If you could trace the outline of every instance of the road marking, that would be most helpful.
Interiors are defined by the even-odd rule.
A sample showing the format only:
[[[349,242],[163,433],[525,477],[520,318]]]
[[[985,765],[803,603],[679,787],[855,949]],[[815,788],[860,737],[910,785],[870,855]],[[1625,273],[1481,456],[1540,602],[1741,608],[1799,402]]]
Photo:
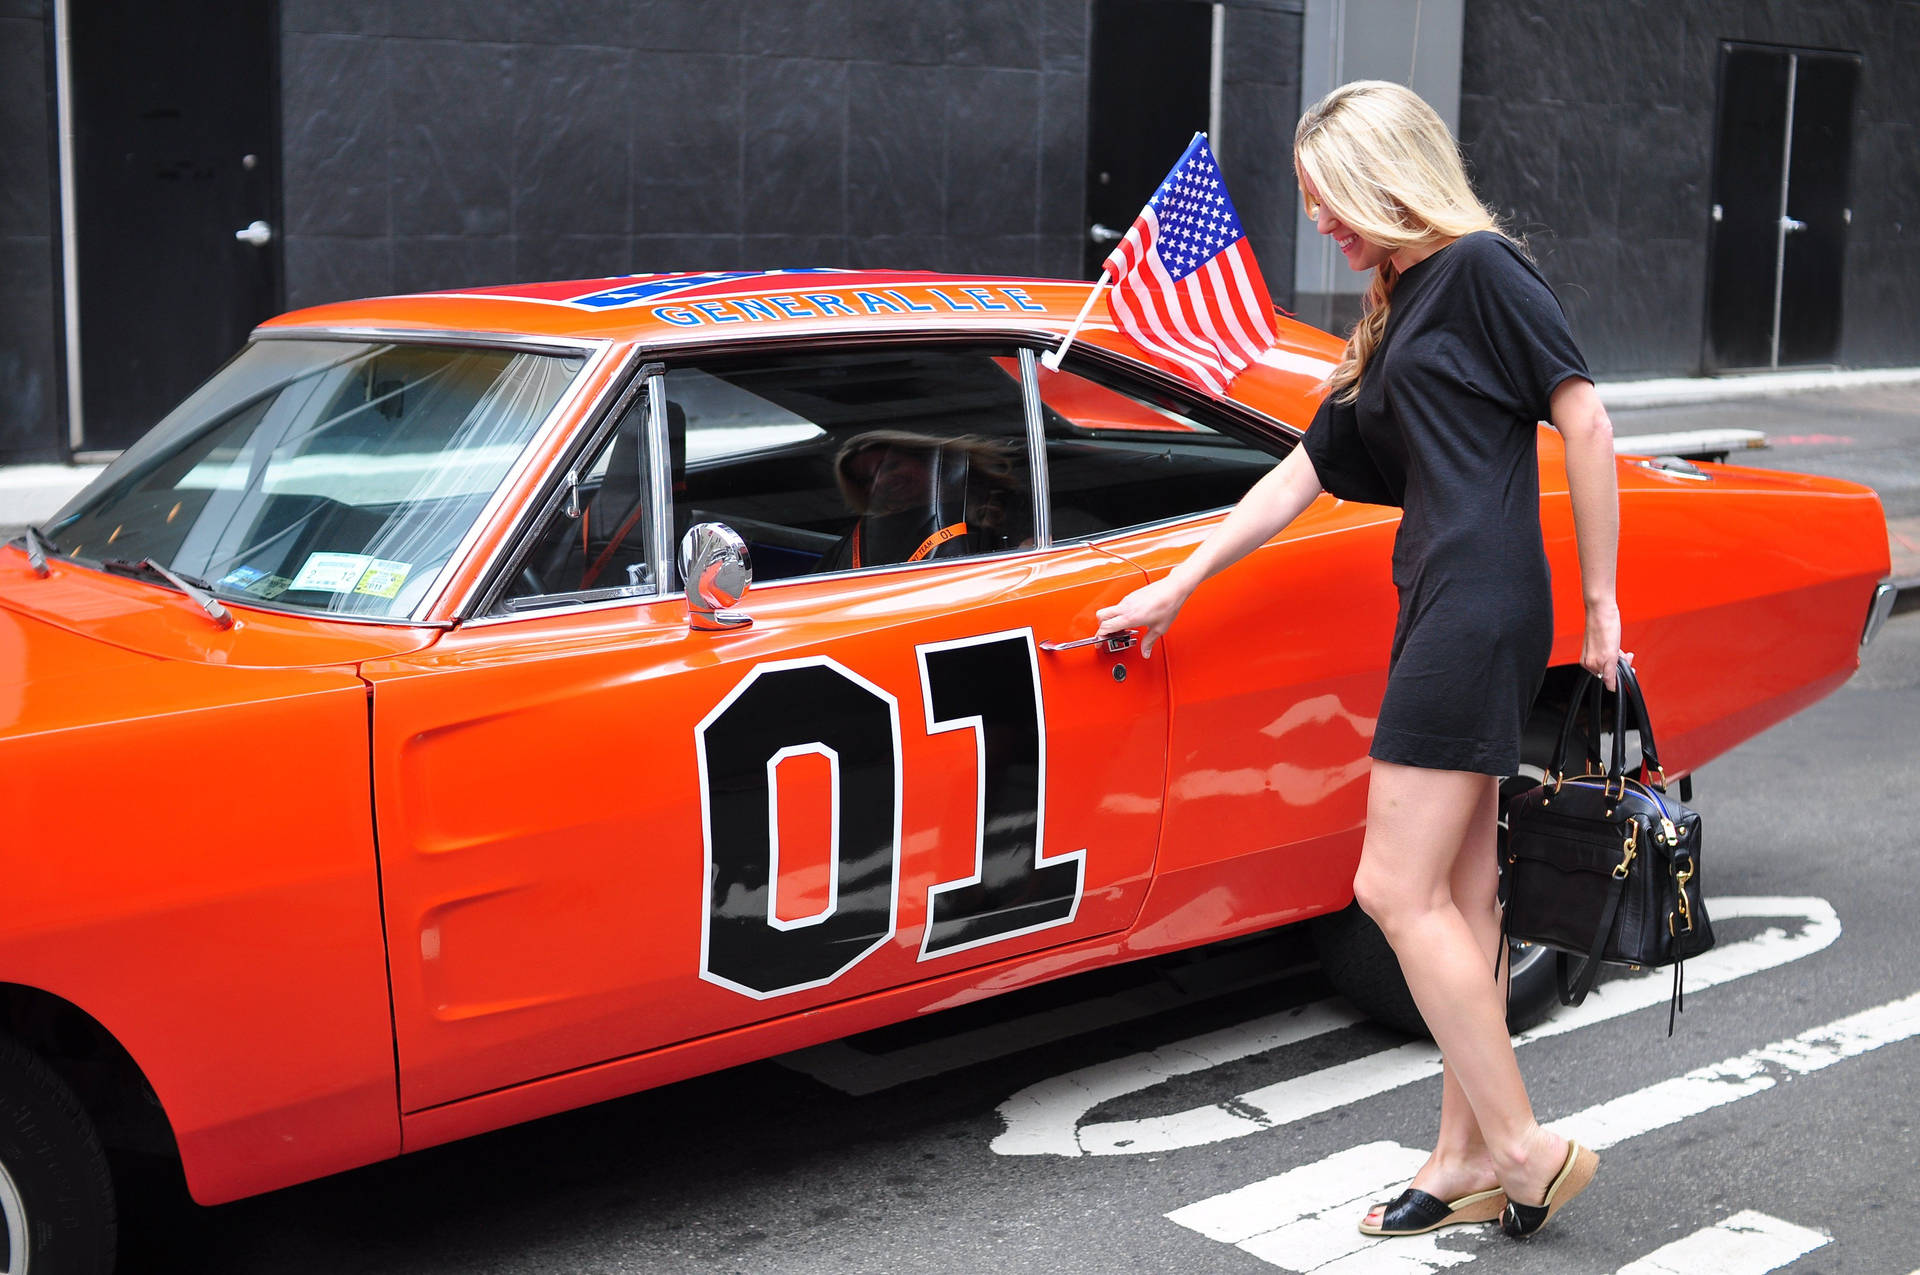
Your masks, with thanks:
[[[1715,1225],[1671,1243],[1620,1269],[1616,1275],[1765,1275],[1831,1242],[1831,1236],[1750,1210],[1740,1212]]]
[[[1321,1275],[1384,1269],[1378,1264],[1391,1257],[1396,1272],[1419,1275],[1472,1260],[1474,1253],[1451,1246],[1491,1235],[1491,1227],[1393,1239],[1387,1252],[1369,1252],[1382,1241],[1359,1235],[1355,1222],[1371,1201],[1389,1197],[1424,1161],[1427,1153],[1384,1140],[1345,1150],[1317,1162],[1169,1212],[1168,1220],[1238,1248],[1284,1270]],[[1553,1124],[1555,1128],[1598,1150],[1766,1090],[1795,1075],[1807,1075],[1844,1060],[1920,1034],[1920,992],[1596,1105]],[[1774,1267],[1728,1266],[1726,1275],[1745,1275]],[[1684,1275],[1704,1275],[1722,1268],[1693,1264]],[[1650,1261],[1667,1253],[1671,1245],[1644,1259]],[[1667,1269],[1649,1266],[1634,1275]]]
[[[1429,1041],[1412,1042],[1250,1091],[1228,1101],[1163,1116],[1085,1124],[1079,1122],[1100,1104],[1172,1078],[1293,1043],[1272,1035],[1286,1015],[1274,1015],[1150,1051],[1089,1067],[1028,1086],[998,1108],[1008,1128],[990,1144],[1003,1155],[1119,1155],[1163,1152],[1246,1136],[1343,1106],[1441,1073],[1440,1053]],[[1686,982],[1692,993],[1808,956],[1830,945],[1842,929],[1831,905],[1822,898],[1740,897],[1709,899],[1709,915],[1722,922],[1740,918],[1791,918],[1802,923],[1793,935],[1774,925],[1752,937],[1724,945],[1687,963]],[[1516,1048],[1668,1001],[1669,985],[1663,973],[1610,981],[1597,988],[1580,1007],[1564,1009],[1540,1026],[1515,1038]],[[1322,1001],[1293,1012],[1307,1037],[1353,1024],[1359,1016],[1341,1001]]]
[[[1314,964],[1285,966],[1274,963],[1271,945],[1260,944],[1232,951],[1171,971],[1155,983],[998,1022],[881,1053],[870,1052],[841,1040],[778,1057],[778,1063],[853,1096],[864,1096],[1046,1044],[1278,982],[1314,969]]]
[[[993,1150],[1005,1155],[1094,1154],[1081,1148],[1073,1123],[1079,1114],[1112,1099],[1181,1075],[1207,1070],[1364,1022],[1362,1015],[1340,1002],[1322,1001],[1196,1037],[1157,1050],[1083,1068],[1024,1088],[998,1108],[1009,1128],[991,1143]]]

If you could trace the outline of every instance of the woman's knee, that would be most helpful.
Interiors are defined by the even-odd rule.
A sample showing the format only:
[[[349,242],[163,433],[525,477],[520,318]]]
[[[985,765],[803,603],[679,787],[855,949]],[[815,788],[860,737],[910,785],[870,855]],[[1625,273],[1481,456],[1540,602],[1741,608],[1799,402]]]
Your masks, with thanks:
[[[1423,892],[1411,888],[1404,875],[1371,865],[1364,858],[1354,880],[1355,899],[1362,911],[1390,936],[1414,917],[1432,906],[1432,900],[1423,896]]]

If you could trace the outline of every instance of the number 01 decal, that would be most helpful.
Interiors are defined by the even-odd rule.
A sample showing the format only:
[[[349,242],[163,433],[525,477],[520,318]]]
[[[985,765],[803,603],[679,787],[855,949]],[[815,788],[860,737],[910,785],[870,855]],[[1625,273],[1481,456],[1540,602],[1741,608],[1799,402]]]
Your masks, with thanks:
[[[697,726],[706,862],[701,978],[760,1000],[831,983],[890,939],[897,926],[902,775],[898,703],[893,696],[829,658],[817,658],[758,666]],[[1044,718],[1033,633],[1022,630],[917,647],[928,734],[971,730],[976,744],[975,870],[969,877],[931,887],[919,959],[926,960],[1073,921],[1083,889],[1085,849],[1048,858],[1041,847],[1046,779]],[[778,881],[778,763],[801,753],[828,758],[833,792],[829,900],[804,920],[776,916]]]
[[[1083,889],[1084,849],[1048,860],[1040,844],[1044,825],[1045,761],[1044,716],[1032,633],[1023,631],[918,647],[929,733],[971,729],[976,740],[977,805],[975,871],[970,879],[932,887],[928,896],[928,917],[921,960],[1072,922]]]
[[[827,658],[757,666],[697,728],[706,850],[705,911],[701,977],[759,1000],[830,983],[892,937],[897,910],[901,784],[898,704],[894,697]],[[779,759],[805,752],[825,752],[831,763],[834,800],[831,895],[824,909],[801,921],[781,921],[776,916],[778,835],[776,783]]]

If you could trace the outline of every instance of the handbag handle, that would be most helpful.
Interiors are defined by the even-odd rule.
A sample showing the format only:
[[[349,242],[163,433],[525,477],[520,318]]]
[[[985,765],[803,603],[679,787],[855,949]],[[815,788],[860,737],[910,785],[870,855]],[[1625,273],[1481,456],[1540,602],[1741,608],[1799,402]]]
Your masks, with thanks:
[[[1630,664],[1623,661],[1616,666],[1617,689],[1612,695],[1614,728],[1609,756],[1603,756],[1601,745],[1607,696],[1600,676],[1583,671],[1582,680],[1568,704],[1549,771],[1554,777],[1565,777],[1568,753],[1583,700],[1588,702],[1588,728],[1583,734],[1582,743],[1587,764],[1607,767],[1602,773],[1605,778],[1625,778],[1625,734],[1637,726],[1641,743],[1641,775],[1662,774],[1654,734],[1644,695]]]

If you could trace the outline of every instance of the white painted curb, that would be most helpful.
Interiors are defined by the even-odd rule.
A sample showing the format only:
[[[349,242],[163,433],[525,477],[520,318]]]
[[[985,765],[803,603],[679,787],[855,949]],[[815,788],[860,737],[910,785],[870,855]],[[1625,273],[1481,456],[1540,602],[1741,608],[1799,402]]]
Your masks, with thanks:
[[[1601,383],[1595,386],[1609,411],[1687,405],[1815,391],[1920,384],[1920,367],[1842,371],[1805,371],[1750,373],[1720,377],[1689,377]]]

